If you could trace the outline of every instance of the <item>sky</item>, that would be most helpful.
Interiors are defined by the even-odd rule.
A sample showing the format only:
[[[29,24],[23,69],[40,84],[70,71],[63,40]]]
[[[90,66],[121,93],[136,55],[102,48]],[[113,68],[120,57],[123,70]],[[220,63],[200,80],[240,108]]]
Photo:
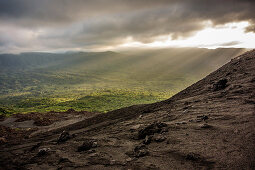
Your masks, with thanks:
[[[120,50],[132,48],[188,47],[211,48],[255,48],[255,0],[0,0],[0,53],[16,53],[34,51],[53,51],[57,52],[66,51],[93,51]]]

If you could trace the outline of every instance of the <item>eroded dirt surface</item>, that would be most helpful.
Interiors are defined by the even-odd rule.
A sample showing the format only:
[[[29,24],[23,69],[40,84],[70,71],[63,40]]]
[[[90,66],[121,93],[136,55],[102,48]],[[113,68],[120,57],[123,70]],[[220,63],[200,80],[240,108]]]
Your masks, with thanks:
[[[161,102],[147,105],[138,105],[113,111],[106,114],[99,114],[74,123],[34,134],[18,144],[6,143],[1,145],[0,158],[0,167],[4,169],[98,169],[161,169],[165,170],[174,169],[255,169],[255,164],[255,89],[255,51],[251,51],[234,59],[230,62],[200,81],[191,86],[169,99]]]
[[[100,113],[95,113],[83,111],[76,111],[72,109],[67,110],[69,111],[63,112],[57,112],[37,113],[35,112],[27,114],[16,114],[10,117],[3,117],[0,121],[0,144],[8,143],[9,144],[17,144],[21,143],[24,138],[29,138],[29,137],[39,133],[45,132],[72,124],[83,120],[96,115]]]

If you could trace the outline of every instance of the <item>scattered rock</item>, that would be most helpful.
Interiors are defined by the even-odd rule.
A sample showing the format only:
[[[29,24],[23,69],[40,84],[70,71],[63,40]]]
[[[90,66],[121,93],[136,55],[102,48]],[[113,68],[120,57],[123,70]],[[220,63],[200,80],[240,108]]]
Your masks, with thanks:
[[[210,118],[206,115],[198,115],[197,118],[197,120],[195,121],[199,122],[208,120]]]
[[[212,128],[212,126],[206,123],[200,126],[200,127],[205,129]]]
[[[87,151],[89,152],[87,153],[91,154],[97,152],[93,149],[91,149]]]
[[[187,160],[194,161],[198,161],[200,159],[200,155],[198,154],[193,153],[189,153],[187,154],[185,159]]]
[[[129,157],[129,158],[126,159],[126,162],[129,162],[133,160],[133,159]]]
[[[159,122],[160,123],[154,123],[142,129],[138,132],[138,139],[143,139],[147,136],[153,135],[155,133],[160,133],[162,131],[163,127],[166,127],[167,125],[167,124]]]
[[[70,139],[71,139],[71,137],[69,133],[70,132],[64,131],[60,134],[60,135],[57,141],[57,143],[62,143]]]
[[[228,80],[226,79],[222,79],[220,80],[214,84],[213,85],[213,90],[216,91],[225,89],[227,86],[227,84]]]
[[[100,155],[98,153],[94,152],[92,153],[90,153],[89,157],[99,157]]]
[[[145,145],[138,145],[140,146],[136,146],[134,150],[134,156],[138,158],[141,157],[148,155],[149,152],[147,151]]]
[[[94,141],[92,145],[92,148],[94,148],[98,146],[98,143]]]
[[[142,125],[143,124],[139,124],[132,126],[130,129],[130,131],[137,131]]]
[[[98,147],[97,146],[97,142],[96,142],[93,140],[85,140],[81,146],[79,146],[77,151],[80,152],[90,150],[92,148]]]
[[[183,122],[176,122],[177,125],[186,124],[188,123],[185,121],[181,121]]]
[[[110,160],[110,165],[115,165],[116,164],[116,160]]]
[[[168,127],[166,126],[167,127],[163,127],[160,133],[162,134],[168,132]]]
[[[142,144],[143,145],[139,145],[137,146],[131,151],[126,152],[127,155],[131,157],[135,157],[137,158],[145,156],[149,154],[149,152],[147,150],[146,145]],[[132,160],[131,158],[130,162]]]
[[[136,158],[143,157],[147,155],[148,155],[149,152],[147,150],[141,149],[143,150],[138,150],[135,154],[135,156]]]
[[[165,139],[167,138],[162,135],[157,135],[153,137],[153,140],[156,142],[164,142],[162,141],[167,140]]]
[[[70,162],[71,161],[67,158],[60,158],[58,163]]]
[[[37,156],[44,156],[48,154],[51,149],[49,148],[42,148],[41,150],[40,148],[37,154]]]

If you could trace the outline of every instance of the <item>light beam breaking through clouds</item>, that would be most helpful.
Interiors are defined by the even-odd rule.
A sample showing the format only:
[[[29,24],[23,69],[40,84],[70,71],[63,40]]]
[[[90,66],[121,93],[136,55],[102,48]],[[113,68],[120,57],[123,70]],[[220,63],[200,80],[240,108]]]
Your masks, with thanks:
[[[129,48],[178,47],[195,47],[212,48],[225,47],[248,48],[254,48],[255,40],[255,15],[254,11],[255,1],[253,0],[188,0],[184,1],[170,0],[110,0],[106,1],[100,0],[78,0],[74,1],[62,0],[12,0],[4,1],[0,1],[0,53],[15,53],[27,51],[52,51],[85,50],[92,51],[109,49],[114,50]]]

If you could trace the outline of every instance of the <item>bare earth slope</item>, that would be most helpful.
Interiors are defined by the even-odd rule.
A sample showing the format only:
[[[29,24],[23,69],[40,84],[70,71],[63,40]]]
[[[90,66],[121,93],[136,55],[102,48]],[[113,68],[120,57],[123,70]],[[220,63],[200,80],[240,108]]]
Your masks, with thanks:
[[[106,114],[100,114],[86,119],[73,124],[51,130],[47,132],[36,133],[32,134],[18,144],[7,143],[0,145],[0,167],[3,169],[84,169],[163,169],[167,170],[172,169],[255,169],[255,106],[255,49],[242,55],[230,61],[230,62],[200,81],[191,86],[169,99],[161,102],[148,105],[138,105],[113,111]]]

